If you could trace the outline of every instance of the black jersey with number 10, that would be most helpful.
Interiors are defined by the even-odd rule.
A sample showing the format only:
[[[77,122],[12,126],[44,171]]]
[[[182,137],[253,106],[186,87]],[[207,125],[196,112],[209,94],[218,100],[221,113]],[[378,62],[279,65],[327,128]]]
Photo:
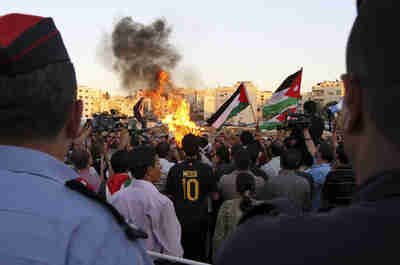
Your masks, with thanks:
[[[176,165],[170,169],[168,176],[166,189],[167,193],[173,197],[177,213],[181,210],[186,209],[192,212],[196,209],[200,210],[207,206],[206,201],[207,196],[212,192],[217,191],[217,187],[216,180],[213,174],[213,171],[211,167],[197,160],[191,161],[190,160]]]

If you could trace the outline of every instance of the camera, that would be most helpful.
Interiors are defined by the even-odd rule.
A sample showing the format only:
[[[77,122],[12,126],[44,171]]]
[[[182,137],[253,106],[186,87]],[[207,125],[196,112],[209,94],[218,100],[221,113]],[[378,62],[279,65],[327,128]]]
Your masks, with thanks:
[[[297,132],[301,133],[301,136],[303,134],[303,130],[311,127],[313,121],[312,120],[312,116],[306,114],[298,113],[288,113],[284,122],[283,125],[278,126],[277,130],[290,130],[293,132]]]

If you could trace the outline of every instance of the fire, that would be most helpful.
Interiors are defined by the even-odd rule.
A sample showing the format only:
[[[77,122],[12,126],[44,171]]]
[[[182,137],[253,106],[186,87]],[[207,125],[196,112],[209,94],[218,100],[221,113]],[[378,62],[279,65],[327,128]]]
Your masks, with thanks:
[[[158,82],[159,86],[155,89],[146,92],[146,96],[151,98],[154,113],[168,128],[169,132],[173,134],[178,145],[181,146],[182,140],[185,135],[191,133],[198,136],[201,132],[201,130],[190,118],[190,107],[183,97],[173,85],[169,77],[167,72],[160,71],[158,75]],[[169,86],[168,90],[167,84]]]

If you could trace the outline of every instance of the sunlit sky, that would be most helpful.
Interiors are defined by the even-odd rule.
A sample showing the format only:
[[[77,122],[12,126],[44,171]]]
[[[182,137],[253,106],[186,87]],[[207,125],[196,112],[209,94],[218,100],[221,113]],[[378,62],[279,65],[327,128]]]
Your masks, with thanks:
[[[145,24],[150,23],[156,18],[164,17],[173,28],[171,43],[177,47],[183,58],[174,72],[178,85],[186,85],[181,81],[187,76],[196,77],[196,88],[209,88],[232,85],[238,81],[253,81],[259,89],[274,91],[287,76],[297,71],[300,67],[304,67],[302,90],[307,91],[316,83],[325,80],[337,80],[345,70],[345,50],[347,38],[356,13],[354,0],[337,0],[333,1],[319,0],[281,0],[277,1],[261,0],[234,1],[222,0],[185,1],[181,0],[155,1],[127,1],[123,0],[103,1],[52,1],[48,0],[26,1],[1,1],[0,15],[14,12],[53,17],[62,35],[70,55],[76,67],[79,84],[85,85],[117,93],[123,91],[117,75],[106,68],[97,57],[97,49],[104,32],[111,32],[116,19],[123,16],[132,16],[134,20]]]

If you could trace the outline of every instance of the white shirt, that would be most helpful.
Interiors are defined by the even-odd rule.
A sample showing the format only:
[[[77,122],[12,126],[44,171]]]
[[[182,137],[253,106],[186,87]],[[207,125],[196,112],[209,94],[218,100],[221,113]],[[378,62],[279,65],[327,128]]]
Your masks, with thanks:
[[[169,171],[175,164],[175,163],[170,162],[166,159],[165,158],[161,158],[159,159],[161,172],[160,180],[159,182],[154,184],[160,192],[164,192],[166,188],[167,179]]]
[[[261,167],[262,170],[270,177],[274,177],[278,176],[281,169],[280,160],[280,156],[279,156],[272,158],[269,162]]]
[[[135,180],[130,186],[115,193],[111,198],[111,203],[125,218],[127,222],[141,229],[148,234],[148,238],[144,240],[144,246],[149,250],[179,257],[183,257],[183,249],[181,243],[181,226],[177,218],[172,201],[167,197],[159,192],[153,184],[144,180]]]

